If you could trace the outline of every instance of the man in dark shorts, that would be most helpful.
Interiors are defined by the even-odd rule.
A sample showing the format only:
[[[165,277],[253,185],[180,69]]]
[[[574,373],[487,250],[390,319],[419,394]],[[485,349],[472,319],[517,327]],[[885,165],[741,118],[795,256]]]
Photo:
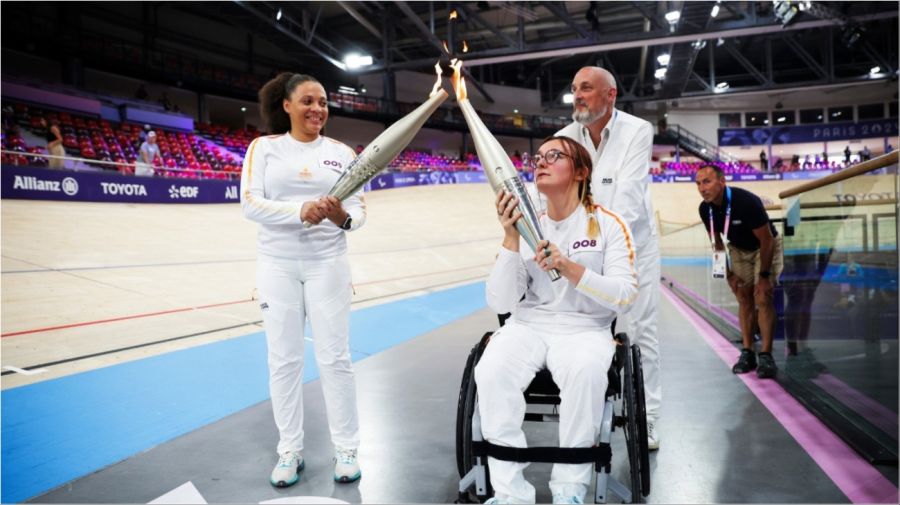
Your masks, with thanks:
[[[782,238],[773,226],[759,197],[748,191],[738,188],[726,187],[725,175],[718,166],[708,165],[698,169],[696,183],[703,200],[699,207],[699,214],[709,234],[713,252],[713,276],[726,279],[739,304],[739,316],[743,345],[740,357],[732,370],[735,374],[743,374],[755,369],[759,378],[773,378],[778,371],[771,353],[776,320],[773,298],[773,291],[783,268],[783,253]],[[757,321],[762,341],[762,349],[758,357],[754,351],[753,331]]]

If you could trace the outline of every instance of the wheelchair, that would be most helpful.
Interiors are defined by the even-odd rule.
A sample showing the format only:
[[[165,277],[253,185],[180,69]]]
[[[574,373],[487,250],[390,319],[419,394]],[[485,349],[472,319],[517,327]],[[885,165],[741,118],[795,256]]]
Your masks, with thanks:
[[[493,495],[487,462],[488,456],[504,461],[577,464],[594,463],[596,481],[594,503],[606,503],[609,493],[614,493],[623,503],[641,503],[650,491],[650,469],[645,401],[640,349],[637,344],[630,345],[626,333],[618,333],[614,337],[618,344],[608,373],[609,385],[605,394],[605,407],[598,441],[594,447],[584,448],[539,447],[515,448],[495,445],[483,440],[474,371],[493,333],[487,331],[470,352],[464,369],[458,402],[456,426],[456,458],[460,477],[458,503],[483,503]],[[526,401],[525,422],[558,422],[557,407],[560,403],[559,391],[548,369],[539,371],[524,393]],[[611,435],[619,427],[624,432],[630,469],[630,482],[626,486],[610,476],[612,452],[610,443]],[[552,405],[553,413],[528,412],[528,405]],[[501,327],[506,319],[500,316]]]

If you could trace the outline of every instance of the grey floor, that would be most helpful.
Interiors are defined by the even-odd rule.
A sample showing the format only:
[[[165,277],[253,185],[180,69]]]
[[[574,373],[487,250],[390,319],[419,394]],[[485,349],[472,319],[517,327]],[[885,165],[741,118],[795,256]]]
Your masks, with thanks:
[[[208,503],[250,503],[295,496],[331,497],[350,502],[381,503],[446,503],[455,500],[458,476],[456,471],[454,429],[459,382],[468,351],[485,330],[496,327],[496,317],[485,310],[355,364],[362,435],[360,454],[363,478],[355,484],[335,484],[331,477],[331,451],[319,382],[305,385],[307,467],[297,485],[281,491],[268,485],[268,474],[276,458],[274,451],[277,434],[267,401],[35,498],[32,502],[51,503],[146,503],[190,480]],[[664,395],[660,425],[661,449],[651,455],[653,490],[647,500],[652,503],[848,503],[846,497],[731,371],[706,345],[673,306],[663,297],[660,318]],[[525,474],[536,485],[540,503],[551,499],[546,485],[551,465],[533,464]],[[620,433],[615,433],[613,471],[621,480],[625,476],[624,444]],[[552,424],[529,431],[529,439],[536,444],[554,440]]]

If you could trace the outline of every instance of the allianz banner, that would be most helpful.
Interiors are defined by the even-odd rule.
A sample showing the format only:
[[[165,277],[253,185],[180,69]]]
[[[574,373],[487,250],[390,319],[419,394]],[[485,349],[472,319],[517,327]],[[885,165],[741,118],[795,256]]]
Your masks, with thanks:
[[[111,173],[70,171],[7,165],[2,165],[2,199],[19,199],[108,202],[155,203],[230,203],[239,201],[239,181],[205,180],[193,180],[128,176]]]
[[[806,125],[799,125],[747,128],[718,128],[718,141],[720,146],[767,145],[771,139],[771,144],[783,144],[832,141],[839,142],[854,139],[893,137],[898,136],[898,122],[896,118],[852,122]]]

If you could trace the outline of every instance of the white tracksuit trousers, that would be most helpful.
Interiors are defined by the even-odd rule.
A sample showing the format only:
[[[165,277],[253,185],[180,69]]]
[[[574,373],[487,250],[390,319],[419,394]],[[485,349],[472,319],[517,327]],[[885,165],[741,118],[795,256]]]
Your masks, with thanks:
[[[659,344],[657,333],[657,321],[660,296],[660,256],[658,244],[654,241],[637,250],[636,256],[636,268],[639,278],[639,292],[630,310],[618,318],[616,330],[626,332],[631,342],[639,345],[641,352],[647,415],[648,422],[653,423],[658,419],[661,400],[660,361]]]
[[[303,406],[302,402],[305,337],[304,333],[306,317],[311,321],[315,355],[319,370],[332,442],[337,446],[354,450],[359,444],[359,436],[355,381],[349,352],[349,317],[352,293],[350,267],[346,256],[311,260],[289,260],[259,255],[257,270],[257,284],[267,342],[271,400],[280,438],[277,449],[278,453],[303,450]]]
[[[475,370],[475,376],[483,434],[486,440],[497,445],[526,448],[526,438],[522,428],[526,404],[522,394],[539,370],[547,367],[561,391],[559,438],[561,447],[590,447],[596,443],[602,419],[608,382],[607,373],[616,349],[608,328],[579,329],[525,325],[511,320],[493,336]],[[496,497],[513,502],[534,503],[536,498],[535,489],[522,475],[529,463],[514,463],[488,458],[489,470]],[[583,497],[591,482],[592,464],[555,464],[552,470],[550,488],[552,493]]]

